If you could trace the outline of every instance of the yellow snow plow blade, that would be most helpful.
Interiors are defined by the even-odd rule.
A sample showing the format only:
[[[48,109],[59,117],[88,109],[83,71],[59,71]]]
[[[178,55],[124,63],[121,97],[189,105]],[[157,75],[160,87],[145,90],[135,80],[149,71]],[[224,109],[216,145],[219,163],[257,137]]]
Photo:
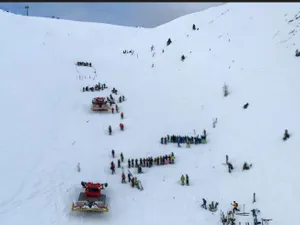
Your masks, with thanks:
[[[78,208],[80,207],[76,208],[74,205],[74,202],[72,205],[72,211],[83,212],[108,212],[109,210],[107,205],[102,208]]]

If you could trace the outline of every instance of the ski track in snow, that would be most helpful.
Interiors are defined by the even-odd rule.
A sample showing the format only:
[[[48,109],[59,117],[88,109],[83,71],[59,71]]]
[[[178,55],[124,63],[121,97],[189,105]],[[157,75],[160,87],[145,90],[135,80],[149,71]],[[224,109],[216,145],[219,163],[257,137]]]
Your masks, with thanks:
[[[3,31],[0,37],[0,43],[6,43],[2,47],[1,73],[3,77],[1,123],[2,127],[0,169],[3,183],[0,187],[0,216],[3,224],[86,225],[103,224],[158,225],[173,224],[206,225],[219,224],[220,212],[230,210],[232,201],[237,201],[241,209],[245,203],[246,213],[255,208],[261,209],[261,215],[257,218],[272,218],[271,225],[298,225],[295,211],[299,194],[300,185],[297,173],[300,160],[298,150],[300,140],[297,133],[300,109],[296,99],[299,94],[299,61],[294,55],[299,43],[299,3],[262,4],[246,3],[230,3],[185,16],[153,29],[123,27],[111,25],[27,17],[0,12],[0,24]],[[116,162],[122,151],[126,160],[122,165],[127,172],[127,158],[154,157],[175,152],[175,164],[144,169],[144,174],[137,174],[135,169],[129,169],[143,183],[143,192],[121,182],[122,169],[116,169],[116,175],[111,175],[109,167],[111,161]],[[107,182],[108,187],[104,192],[107,196],[110,212],[104,214],[71,212],[71,205],[81,190],[80,181]],[[93,97],[110,95],[113,86],[119,91],[118,95],[125,95],[126,101],[119,104],[120,112],[124,112],[124,120],[120,119],[120,114],[108,112],[98,113],[91,112],[90,105]],[[208,136],[208,144],[178,148],[176,144],[160,145],[160,138],[167,135],[194,135],[194,128],[198,135],[206,128]],[[212,213],[201,208],[202,198],[219,203],[219,211]],[[82,87],[99,83],[107,83],[108,89],[97,92],[82,92]],[[182,174],[189,174],[191,186],[181,186],[179,181]],[[237,222],[254,224],[251,215],[247,217],[237,216]],[[229,155],[229,160],[235,168],[230,175],[225,164],[225,155]],[[285,128],[290,130],[292,136],[286,143],[281,140]],[[245,161],[254,164],[250,171],[243,172],[241,167]],[[224,83],[228,84],[230,93],[225,99],[221,92]],[[77,61],[91,62],[93,67],[75,66]],[[219,118],[216,127],[212,128],[212,118]],[[110,124],[114,134],[109,137],[107,129]],[[125,125],[125,131],[119,130],[121,120]],[[255,191],[257,203],[252,204],[252,196]],[[123,54],[122,50],[132,50],[134,54]],[[112,148],[116,153],[117,158],[111,159]],[[250,106],[245,110],[241,107],[248,102]],[[81,167],[81,173],[77,172],[77,162]],[[184,62],[179,59],[183,55],[187,56]],[[199,30],[192,31],[193,23]],[[169,37],[173,42],[166,46]],[[282,217],[282,206],[286,207]]]

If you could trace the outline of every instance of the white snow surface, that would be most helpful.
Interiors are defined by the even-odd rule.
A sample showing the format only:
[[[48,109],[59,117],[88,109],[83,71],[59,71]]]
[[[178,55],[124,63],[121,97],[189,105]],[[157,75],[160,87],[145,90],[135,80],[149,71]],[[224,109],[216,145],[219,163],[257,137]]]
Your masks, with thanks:
[[[230,210],[232,201],[237,201],[241,207],[244,203],[248,212],[255,207],[262,211],[259,218],[272,218],[271,225],[299,225],[298,217],[300,194],[299,170],[300,166],[299,139],[300,109],[298,99],[300,92],[299,84],[300,58],[295,57],[295,50],[299,47],[300,13],[300,3],[230,3],[185,16],[153,29],[130,28],[103,24],[19,16],[0,11],[1,75],[1,106],[0,171],[1,175],[0,196],[0,217],[2,225],[68,225],[119,224],[142,225],[208,225],[219,224],[220,210]],[[127,159],[175,153],[175,165],[159,166],[144,169],[144,174],[138,176],[144,187],[143,192],[121,183],[122,170],[117,168],[115,176],[110,173],[111,152],[113,148],[118,156],[123,152],[125,159],[124,167],[127,172]],[[80,181],[107,182],[108,186],[104,193],[108,196],[109,212],[104,214],[71,212],[71,205],[82,190]],[[90,105],[93,97],[107,97],[114,86],[128,99],[119,105],[120,111],[124,112],[125,131],[119,130],[120,114],[90,112]],[[160,145],[160,138],[168,135],[193,135],[195,129],[199,135],[206,128],[208,136],[208,144],[178,148],[176,144]],[[200,208],[202,198],[219,202],[219,209],[215,214]],[[81,92],[83,86],[97,84],[105,81],[109,88],[102,92]],[[190,178],[190,187],[179,185],[180,175],[188,173]],[[230,175],[224,165],[226,153],[235,168]],[[92,62],[93,68],[74,66],[77,61]],[[238,222],[253,224],[253,217],[237,217]],[[222,87],[226,82],[231,93],[227,98],[223,98]],[[287,142],[282,141],[284,129],[288,129],[292,136]],[[253,164],[253,169],[242,172],[242,166],[245,161]],[[121,53],[125,49],[134,49],[134,55]],[[212,118],[218,118],[217,128],[212,128]],[[113,136],[108,136],[108,125],[113,127]],[[151,45],[155,47],[156,56],[152,57]],[[252,204],[253,191],[257,197],[257,202]],[[192,23],[199,27],[198,31],[192,31]],[[166,48],[168,37],[174,42]],[[187,59],[182,63],[180,58],[183,53]],[[245,110],[241,107],[247,102],[250,106]],[[79,162],[81,167],[80,174],[76,167]]]

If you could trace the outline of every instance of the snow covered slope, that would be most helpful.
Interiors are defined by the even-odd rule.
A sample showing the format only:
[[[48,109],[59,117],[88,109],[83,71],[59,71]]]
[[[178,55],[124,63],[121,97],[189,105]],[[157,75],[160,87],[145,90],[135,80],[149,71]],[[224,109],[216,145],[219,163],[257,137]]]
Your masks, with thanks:
[[[256,208],[261,209],[261,217],[274,219],[270,224],[277,225],[285,224],[298,225],[297,216],[300,184],[298,175],[300,158],[299,149],[300,139],[297,133],[299,122],[300,108],[297,100],[300,95],[298,72],[300,68],[299,58],[295,57],[295,51],[299,46],[300,4],[227,4],[183,17],[153,29],[131,28],[100,24],[26,17],[0,12],[1,72],[1,110],[0,169],[2,184],[0,188],[0,219],[4,225],[97,224],[164,225],[169,224],[210,225],[219,223],[219,212],[230,210],[232,201],[246,205],[246,211]],[[137,158],[175,153],[177,164],[144,169],[145,173],[138,176],[145,189],[141,192],[121,182],[121,169],[117,169],[116,175],[110,175],[111,149],[118,155],[123,151],[127,163],[128,158]],[[106,214],[71,213],[71,205],[81,190],[80,181],[107,182],[109,186],[105,192],[108,197],[110,212]],[[128,99],[119,105],[125,116],[125,131],[121,132],[117,127],[121,121],[119,114],[103,113],[91,113],[90,108],[91,98],[99,96],[108,96],[113,86]],[[205,145],[178,148],[176,144],[160,145],[160,138],[169,135],[194,135],[194,128],[200,135],[203,129],[207,130],[209,142]],[[200,206],[202,197],[219,203],[219,211],[214,214],[204,210]],[[81,92],[83,86],[92,85],[98,82],[105,82],[110,88],[103,92]],[[190,177],[190,187],[179,185],[180,175],[188,173]],[[224,165],[226,153],[235,168],[230,175]],[[93,68],[75,67],[77,61],[92,62]],[[285,128],[290,130],[292,136],[286,143],[281,140]],[[224,99],[222,92],[223,83],[228,83],[230,95]],[[254,164],[251,170],[242,173],[242,166],[245,161]],[[237,221],[254,223],[250,217],[237,217]],[[134,55],[121,53],[125,49],[134,49]],[[212,128],[212,118],[218,118],[217,128]],[[109,136],[106,130],[110,124],[113,128],[113,135]],[[82,171],[78,173],[75,166],[80,162]],[[257,202],[252,204],[253,191],[257,196]],[[241,107],[247,102],[250,106],[245,110]],[[152,44],[155,48],[155,56],[150,50]],[[193,23],[200,30],[192,31]],[[168,37],[173,43],[166,47]],[[181,62],[180,58],[184,53],[186,60]],[[125,172],[128,164],[124,163]]]

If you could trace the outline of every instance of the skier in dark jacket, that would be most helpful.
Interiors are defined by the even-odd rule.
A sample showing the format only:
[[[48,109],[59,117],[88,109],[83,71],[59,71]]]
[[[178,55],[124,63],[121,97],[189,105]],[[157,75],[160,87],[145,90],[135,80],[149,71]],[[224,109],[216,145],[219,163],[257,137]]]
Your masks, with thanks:
[[[283,140],[285,141],[290,138],[290,134],[289,134],[287,129],[285,129]]]
[[[111,125],[109,125],[108,129],[110,136],[112,134],[112,130]]]
[[[161,137],[161,144],[163,144],[163,137]]]
[[[135,159],[135,166],[137,169],[138,165],[138,159]]]
[[[131,180],[131,173],[128,173],[128,182],[132,181]]]
[[[124,117],[124,115],[122,111],[120,117],[121,115],[121,119],[125,118]]]
[[[110,168],[112,172],[113,175],[115,172],[115,166],[113,162],[111,162],[111,167]]]
[[[189,185],[189,177],[186,173],[186,180],[185,178],[186,182],[186,185],[190,186]]]
[[[120,155],[121,161],[122,162],[124,162],[124,157],[122,151]]]
[[[145,167],[146,163],[146,159],[144,157],[143,160],[142,166]]]
[[[119,158],[118,160],[118,168],[122,167],[121,166],[121,162]]]
[[[135,185],[135,179],[136,178],[132,177],[131,182],[131,186],[134,187]]]
[[[131,162],[129,158],[128,161],[128,168],[131,168]]]
[[[142,169],[141,165],[138,165],[138,174],[144,173],[142,171]]]
[[[115,156],[115,151],[113,149],[112,152],[111,151],[112,154],[113,159]]]
[[[120,182],[125,183],[126,183],[126,179],[125,181],[126,177],[124,173],[122,173],[122,181]]]
[[[202,197],[203,203],[201,206],[202,207],[205,209],[207,209],[206,203],[208,202],[203,198]]]
[[[167,137],[164,137],[164,144],[167,144]]]

